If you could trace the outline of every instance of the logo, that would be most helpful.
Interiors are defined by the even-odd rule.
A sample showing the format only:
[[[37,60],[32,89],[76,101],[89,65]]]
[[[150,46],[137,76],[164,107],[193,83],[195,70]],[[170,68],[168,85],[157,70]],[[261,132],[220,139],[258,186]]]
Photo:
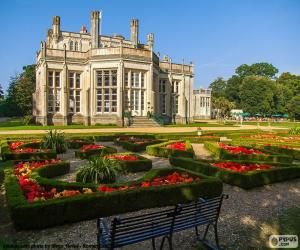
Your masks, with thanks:
[[[298,246],[298,236],[296,235],[271,235],[269,238],[269,246],[272,248],[297,248]]]

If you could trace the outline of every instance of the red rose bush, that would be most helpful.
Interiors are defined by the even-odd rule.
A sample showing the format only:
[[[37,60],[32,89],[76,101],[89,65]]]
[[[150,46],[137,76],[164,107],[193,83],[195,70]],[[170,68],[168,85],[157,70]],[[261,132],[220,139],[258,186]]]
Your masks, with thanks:
[[[216,163],[210,164],[213,166],[224,169],[237,172],[241,172],[242,173],[252,171],[265,170],[273,168],[271,165],[263,164],[247,164],[235,162],[218,162],[220,163]]]

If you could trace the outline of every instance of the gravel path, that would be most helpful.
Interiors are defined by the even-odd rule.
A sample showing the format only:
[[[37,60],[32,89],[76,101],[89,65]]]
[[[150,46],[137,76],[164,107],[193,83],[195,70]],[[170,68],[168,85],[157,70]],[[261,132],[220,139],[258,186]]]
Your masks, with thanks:
[[[211,159],[212,155],[206,148],[205,150],[204,144],[192,143],[192,146],[195,154],[195,158],[198,159]]]
[[[270,218],[277,217],[285,212],[286,209],[294,207],[300,203],[300,179],[284,182],[253,189],[248,191],[230,185],[224,184],[224,193],[229,194],[229,199],[224,201],[219,221],[219,235],[221,245],[226,249],[260,249],[262,241],[268,239],[268,235],[264,232],[270,231],[270,227],[267,223]],[[0,237],[17,239],[13,243],[22,242],[28,242],[32,244],[57,244],[65,247],[62,249],[96,249],[91,246],[86,248],[83,244],[96,245],[96,220],[90,220],[46,229],[37,231],[26,231],[16,232],[14,229],[6,211],[4,196],[3,185],[0,197],[0,212],[6,216],[0,216]],[[193,249],[197,249],[199,245],[196,240],[194,230],[189,230],[174,234],[173,241],[175,250]],[[148,241],[122,248],[134,250],[151,249],[151,242]],[[165,166],[167,159],[149,156],[142,152],[142,155],[154,160],[154,167],[160,167]],[[71,168],[73,173],[78,165],[82,164],[82,160],[77,160],[71,159]],[[69,151],[60,157],[64,159],[70,159],[73,155],[72,151]],[[131,214],[139,215],[147,213],[148,211],[159,210],[155,209],[142,210]],[[261,238],[256,238],[252,237],[252,233],[260,231]],[[100,143],[109,146],[109,143]],[[49,248],[53,250],[59,248]]]

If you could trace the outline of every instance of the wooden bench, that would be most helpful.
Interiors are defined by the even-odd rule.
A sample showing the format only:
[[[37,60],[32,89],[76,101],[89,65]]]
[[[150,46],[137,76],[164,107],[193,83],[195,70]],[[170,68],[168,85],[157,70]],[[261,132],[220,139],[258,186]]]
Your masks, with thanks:
[[[147,240],[152,240],[152,246],[154,250],[156,249],[155,239],[158,237],[163,237],[159,249],[163,249],[164,244],[167,239],[170,249],[173,249],[172,241],[173,233],[193,228],[195,228],[197,239],[207,246],[213,249],[220,249],[219,244],[217,228],[217,223],[223,199],[227,199],[229,195],[220,195],[222,196],[206,200],[201,198],[196,201],[186,204],[177,204],[174,208],[170,208],[137,216],[121,217],[114,217],[110,222],[108,218],[98,218],[97,223],[98,232],[97,235],[98,249],[104,248],[108,249],[112,249],[136,243]],[[213,226],[216,245],[212,245],[206,238],[210,226]],[[200,237],[197,227],[202,225],[206,225],[203,237]]]

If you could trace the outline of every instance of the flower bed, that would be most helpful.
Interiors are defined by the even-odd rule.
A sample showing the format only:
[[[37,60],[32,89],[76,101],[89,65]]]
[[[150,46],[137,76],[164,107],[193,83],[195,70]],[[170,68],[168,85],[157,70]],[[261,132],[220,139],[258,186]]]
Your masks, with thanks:
[[[194,153],[191,145],[189,141],[184,142],[182,141],[172,141],[170,142],[166,142],[154,145],[148,146],[146,148],[146,152],[150,155],[152,155],[162,157],[176,156],[189,157],[193,157]]]
[[[239,146],[234,146],[221,143],[205,142],[204,144],[205,148],[211,152],[217,159],[230,160],[235,160],[256,161],[278,162],[287,163],[292,163],[293,159],[291,156],[279,154],[274,152],[268,152],[262,149],[258,149],[249,147]]]
[[[47,192],[54,193],[49,199],[37,199],[33,202],[29,202],[25,197],[21,191],[17,177],[12,169],[5,169],[5,185],[7,202],[14,225],[18,229],[37,229],[105,216],[135,211],[148,208],[172,205],[197,199],[198,197],[210,198],[218,196],[222,193],[222,184],[218,179],[192,173],[178,169],[162,169],[150,170],[141,180],[120,185],[107,185],[106,189],[115,189],[111,192],[97,191],[98,185],[75,183],[70,183],[47,178],[50,169],[59,169],[54,165],[45,165],[45,166],[37,168],[29,175],[34,180]],[[84,194],[84,187],[88,192],[90,194]],[[167,185],[166,181],[172,181],[172,184]],[[125,188],[132,186],[136,188]]]
[[[68,145],[68,148],[73,149],[79,149],[85,145],[88,145],[92,143],[89,141],[88,141],[81,139],[70,139],[66,140],[66,141]]]
[[[250,163],[252,164],[245,164],[237,162],[218,162],[216,163],[212,163],[211,165],[215,167],[217,167],[228,170],[238,172],[242,172],[240,173],[252,171],[264,170],[273,168],[273,166],[266,164]]]
[[[156,144],[162,142],[162,140],[155,139],[151,138],[146,138],[134,136],[121,136],[117,138],[114,141],[116,145],[119,145],[128,150],[133,152],[137,152],[144,151],[148,145],[151,145]]]
[[[170,157],[170,163],[174,166],[179,166],[185,169],[195,172],[201,173],[206,175],[220,178],[223,182],[240,187],[246,189],[257,187],[276,182],[279,182],[291,179],[300,177],[300,165],[279,163],[242,161],[229,162],[225,161],[216,161],[198,160],[194,160],[189,158],[177,157]]]
[[[138,172],[147,171],[151,169],[152,167],[152,161],[146,158],[136,154],[130,153],[115,153],[117,154],[112,154],[104,156],[106,158],[110,158],[115,159],[119,161],[123,169],[127,171],[128,172]]]
[[[75,151],[75,157],[78,157],[82,159],[86,159],[90,157],[91,156],[99,154],[106,154],[115,153],[118,151],[114,148],[101,145],[93,144],[83,145],[78,151]]]
[[[52,150],[48,149],[42,149],[34,147],[30,147],[30,143],[20,142],[12,142],[7,145],[9,146],[3,146],[1,149],[2,158],[4,161],[11,160],[17,160],[36,159],[49,159],[56,158],[56,152]]]

